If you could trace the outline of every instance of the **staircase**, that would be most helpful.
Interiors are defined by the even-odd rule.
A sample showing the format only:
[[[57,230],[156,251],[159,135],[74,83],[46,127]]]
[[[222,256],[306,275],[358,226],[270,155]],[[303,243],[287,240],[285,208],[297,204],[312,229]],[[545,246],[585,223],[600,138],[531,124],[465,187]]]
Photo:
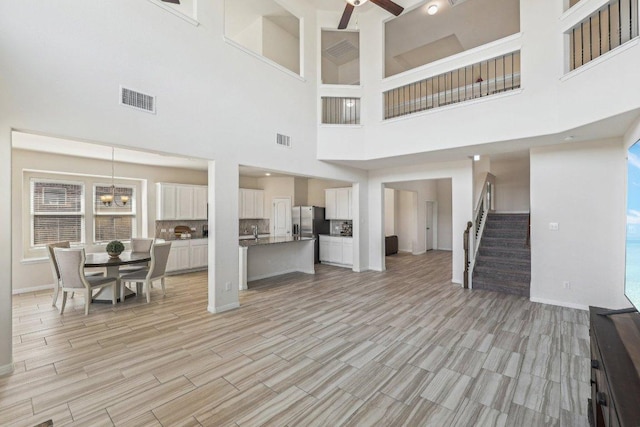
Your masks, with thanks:
[[[489,213],[486,222],[474,268],[472,285],[474,289],[482,289],[530,297],[531,263],[530,248],[526,246],[529,223],[529,214],[503,214]]]

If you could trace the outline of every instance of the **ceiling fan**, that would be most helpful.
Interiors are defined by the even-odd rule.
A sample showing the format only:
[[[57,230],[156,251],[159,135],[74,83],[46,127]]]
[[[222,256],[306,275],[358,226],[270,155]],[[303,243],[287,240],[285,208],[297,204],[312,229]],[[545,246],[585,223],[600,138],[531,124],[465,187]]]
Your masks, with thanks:
[[[348,25],[351,16],[355,7],[364,4],[369,0],[346,0],[347,3],[344,11],[338,26],[338,29],[346,29]],[[390,0],[371,0],[372,3],[386,10],[392,14],[396,16],[400,15],[403,11],[405,9],[394,2]]]

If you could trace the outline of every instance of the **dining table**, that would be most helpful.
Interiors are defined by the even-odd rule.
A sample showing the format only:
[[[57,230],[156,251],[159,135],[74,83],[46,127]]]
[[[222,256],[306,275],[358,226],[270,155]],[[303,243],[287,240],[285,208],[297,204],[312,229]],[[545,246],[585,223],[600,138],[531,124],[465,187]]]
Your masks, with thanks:
[[[87,253],[84,266],[86,268],[104,268],[106,276],[115,278],[117,282],[115,289],[117,302],[122,302],[127,298],[134,297],[136,293],[125,287],[124,296],[120,296],[120,274],[119,272],[120,266],[127,265],[147,263],[151,260],[151,256],[149,252],[140,252],[124,251],[117,257],[111,257],[107,252],[91,253]],[[104,287],[97,292],[92,298],[92,302],[99,302],[112,303],[112,294],[114,291],[112,287]]]

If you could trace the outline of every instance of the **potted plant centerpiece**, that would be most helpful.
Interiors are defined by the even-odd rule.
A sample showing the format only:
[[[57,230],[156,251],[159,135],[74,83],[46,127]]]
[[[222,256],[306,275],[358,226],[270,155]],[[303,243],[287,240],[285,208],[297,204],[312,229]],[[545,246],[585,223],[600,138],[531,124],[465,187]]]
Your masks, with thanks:
[[[123,243],[117,240],[116,240],[109,242],[106,247],[107,252],[111,258],[118,258],[120,254],[124,251],[125,247]]]

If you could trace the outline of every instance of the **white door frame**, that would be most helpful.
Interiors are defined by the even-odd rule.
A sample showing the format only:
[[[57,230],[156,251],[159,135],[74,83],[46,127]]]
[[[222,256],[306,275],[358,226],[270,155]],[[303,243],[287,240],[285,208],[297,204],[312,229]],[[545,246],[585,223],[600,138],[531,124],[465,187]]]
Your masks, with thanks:
[[[429,208],[429,204],[432,204],[432,225],[431,229],[432,233],[432,250],[438,250],[438,202],[433,200],[427,200],[425,203],[425,223],[427,222],[426,219],[428,214]],[[427,241],[428,237],[428,233],[425,228],[425,249],[429,246]]]

